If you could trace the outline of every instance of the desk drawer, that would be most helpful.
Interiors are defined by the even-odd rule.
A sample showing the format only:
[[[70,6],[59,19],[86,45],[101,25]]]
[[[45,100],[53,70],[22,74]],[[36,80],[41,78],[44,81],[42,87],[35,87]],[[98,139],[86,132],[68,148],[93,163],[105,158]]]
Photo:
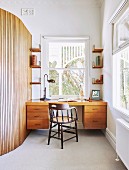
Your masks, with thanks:
[[[31,106],[27,106],[27,113],[31,113],[29,112],[33,113],[31,112],[35,113],[39,113],[48,112],[48,106],[38,106],[35,105]]]
[[[49,119],[48,112],[40,112],[36,111],[38,112],[31,112],[27,113],[27,119]]]
[[[42,120],[27,120],[27,129],[48,129],[49,127],[49,120],[48,119],[44,120],[46,119]]]
[[[85,106],[84,108],[84,112],[87,112],[100,113],[98,112],[102,113],[106,113],[107,111],[107,107],[105,106],[98,106],[100,105],[96,106],[98,105],[95,105],[91,106]]]
[[[104,119],[87,119],[84,125],[84,128],[87,129],[105,129],[106,127],[106,120]]]
[[[92,118],[97,119],[102,119],[100,118],[105,119],[106,119],[107,116],[106,113],[102,113],[100,112],[96,113],[92,112],[86,112],[84,113],[84,117],[85,121],[87,119],[94,119]]]

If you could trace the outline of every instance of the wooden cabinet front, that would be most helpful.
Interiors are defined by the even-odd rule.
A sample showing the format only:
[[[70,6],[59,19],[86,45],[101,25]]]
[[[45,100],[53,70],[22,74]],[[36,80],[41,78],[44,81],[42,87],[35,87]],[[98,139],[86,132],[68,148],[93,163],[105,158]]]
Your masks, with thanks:
[[[87,129],[105,129],[107,125],[107,106],[105,105],[91,105],[89,106],[84,106],[83,122],[84,128]]]
[[[48,106],[42,105],[44,106],[38,105],[31,105],[29,106],[28,104],[27,109],[27,129],[48,129],[49,127],[49,117],[48,110]]]

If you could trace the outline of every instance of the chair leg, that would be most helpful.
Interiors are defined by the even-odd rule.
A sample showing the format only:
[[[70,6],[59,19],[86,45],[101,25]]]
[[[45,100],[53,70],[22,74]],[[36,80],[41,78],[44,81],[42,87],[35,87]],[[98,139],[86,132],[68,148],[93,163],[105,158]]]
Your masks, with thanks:
[[[61,123],[61,149],[63,149],[63,128]]]
[[[76,137],[76,142],[78,142],[78,134],[77,125],[77,121],[75,121],[75,125]]]
[[[60,137],[60,124],[58,124],[58,137]]]
[[[52,126],[52,122],[50,122],[49,134],[48,139],[48,146],[50,144],[51,132]]]

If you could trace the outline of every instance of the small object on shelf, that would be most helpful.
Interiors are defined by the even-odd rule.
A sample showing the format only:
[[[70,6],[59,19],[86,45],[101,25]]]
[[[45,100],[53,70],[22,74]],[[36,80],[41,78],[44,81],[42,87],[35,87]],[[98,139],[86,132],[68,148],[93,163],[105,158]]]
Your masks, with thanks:
[[[100,75],[100,82],[103,82],[103,75]]]
[[[92,102],[92,100],[89,96],[89,102]]]
[[[92,53],[98,53],[100,54],[96,56],[95,61],[95,65],[93,60],[92,67],[93,68],[103,68],[103,62],[102,53],[103,49],[101,48],[95,48],[95,45],[92,50]],[[95,56],[94,55],[94,57],[95,57]]]
[[[96,79],[96,82],[99,83],[101,81],[98,79]]]
[[[101,74],[100,79],[93,80],[95,79],[93,77],[92,81],[92,84],[103,84],[103,74],[102,76]]]
[[[97,56],[96,59],[96,66],[100,66],[100,56]]]
[[[36,55],[32,55],[31,58],[31,65],[37,65],[37,56]]]
[[[92,100],[100,100],[100,90],[92,90]]]

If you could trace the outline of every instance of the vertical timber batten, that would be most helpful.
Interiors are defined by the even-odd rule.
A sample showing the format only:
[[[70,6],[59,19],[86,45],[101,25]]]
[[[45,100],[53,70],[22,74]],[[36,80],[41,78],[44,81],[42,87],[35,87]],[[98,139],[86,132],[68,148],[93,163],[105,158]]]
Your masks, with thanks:
[[[0,8],[0,27],[1,25],[0,34],[0,84],[1,82],[0,89],[0,156],[11,151],[20,146],[25,139],[27,135],[26,124],[26,110],[25,103],[28,99],[30,94],[29,93],[31,87],[29,83],[31,78],[31,75],[29,71],[29,58],[31,53],[29,49],[32,47],[32,37],[30,33],[20,19],[14,15]]]

